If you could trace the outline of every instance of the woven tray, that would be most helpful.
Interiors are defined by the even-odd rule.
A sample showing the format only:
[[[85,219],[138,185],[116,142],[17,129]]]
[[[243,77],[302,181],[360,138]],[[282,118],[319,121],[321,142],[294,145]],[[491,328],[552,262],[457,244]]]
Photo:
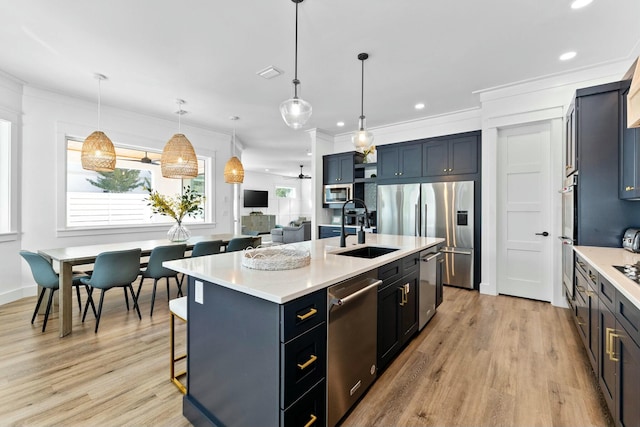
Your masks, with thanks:
[[[297,248],[292,246],[282,245],[267,247],[259,247],[255,249],[246,249],[243,254],[242,261],[243,266],[251,269],[272,271],[281,270],[287,270],[300,268],[310,264],[310,251]]]

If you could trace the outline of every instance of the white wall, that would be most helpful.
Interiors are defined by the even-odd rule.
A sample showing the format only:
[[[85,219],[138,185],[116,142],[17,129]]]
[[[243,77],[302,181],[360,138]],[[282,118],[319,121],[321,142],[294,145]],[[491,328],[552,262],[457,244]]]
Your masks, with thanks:
[[[264,214],[276,215],[276,224],[283,225],[288,225],[290,221],[294,220],[302,216],[311,219],[313,209],[312,206],[312,180],[308,179],[301,180],[296,177],[285,177],[278,175],[249,171],[245,171],[245,178],[243,184],[240,185],[240,207],[241,215],[248,215],[253,211],[260,211]],[[243,189],[252,190],[264,190],[269,192],[268,208],[264,209],[243,208]],[[280,198],[275,196],[275,190],[277,186],[296,188],[296,198]]]
[[[21,224],[19,244],[0,244],[0,266],[2,281],[8,276],[4,271],[9,271],[11,279],[0,283],[0,303],[35,294],[35,285],[26,263],[22,262],[17,253],[20,248],[34,251],[40,249],[90,244],[165,238],[167,225],[153,226],[125,227],[115,230],[65,230],[63,214],[65,179],[65,136],[75,136],[83,139],[97,127],[96,104],[25,86],[23,92],[21,109],[22,113],[21,157],[19,167],[20,204],[19,215]],[[211,213],[211,223],[206,224],[190,225],[193,234],[229,233],[232,226],[232,186],[225,184],[222,175],[224,165],[231,154],[230,138],[228,134],[191,126],[183,120],[181,130],[189,139],[199,155],[212,157],[208,185],[213,187],[213,196],[207,199]],[[117,144],[124,144],[161,150],[166,142],[177,130],[177,115],[175,121],[162,119],[114,108],[103,104],[101,114],[101,129]]]

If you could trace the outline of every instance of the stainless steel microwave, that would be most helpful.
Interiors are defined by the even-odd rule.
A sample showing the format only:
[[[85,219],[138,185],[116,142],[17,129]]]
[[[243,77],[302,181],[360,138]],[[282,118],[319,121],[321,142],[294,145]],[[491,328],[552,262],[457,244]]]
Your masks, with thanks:
[[[324,204],[339,203],[344,203],[352,198],[353,186],[352,184],[334,184],[330,185],[324,185]]]

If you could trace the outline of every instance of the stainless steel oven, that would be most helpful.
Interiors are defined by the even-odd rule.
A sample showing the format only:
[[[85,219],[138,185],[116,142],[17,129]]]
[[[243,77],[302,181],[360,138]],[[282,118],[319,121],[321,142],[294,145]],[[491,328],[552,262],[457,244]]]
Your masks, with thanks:
[[[570,301],[574,299],[574,269],[573,246],[576,242],[577,237],[576,232],[576,214],[578,174],[574,174],[565,179],[562,191],[562,234],[559,238],[562,244],[562,259],[563,281],[567,296]]]
[[[334,184],[330,185],[324,185],[324,204],[339,203],[344,203],[352,198],[353,188],[353,184]]]

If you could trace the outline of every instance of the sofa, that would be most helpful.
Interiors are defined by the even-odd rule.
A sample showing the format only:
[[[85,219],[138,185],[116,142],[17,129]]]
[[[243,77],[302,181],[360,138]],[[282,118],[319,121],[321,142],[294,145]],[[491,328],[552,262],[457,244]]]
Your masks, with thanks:
[[[278,227],[271,230],[271,240],[275,243],[293,243],[302,241],[311,240],[311,221],[292,221],[289,226]]]

